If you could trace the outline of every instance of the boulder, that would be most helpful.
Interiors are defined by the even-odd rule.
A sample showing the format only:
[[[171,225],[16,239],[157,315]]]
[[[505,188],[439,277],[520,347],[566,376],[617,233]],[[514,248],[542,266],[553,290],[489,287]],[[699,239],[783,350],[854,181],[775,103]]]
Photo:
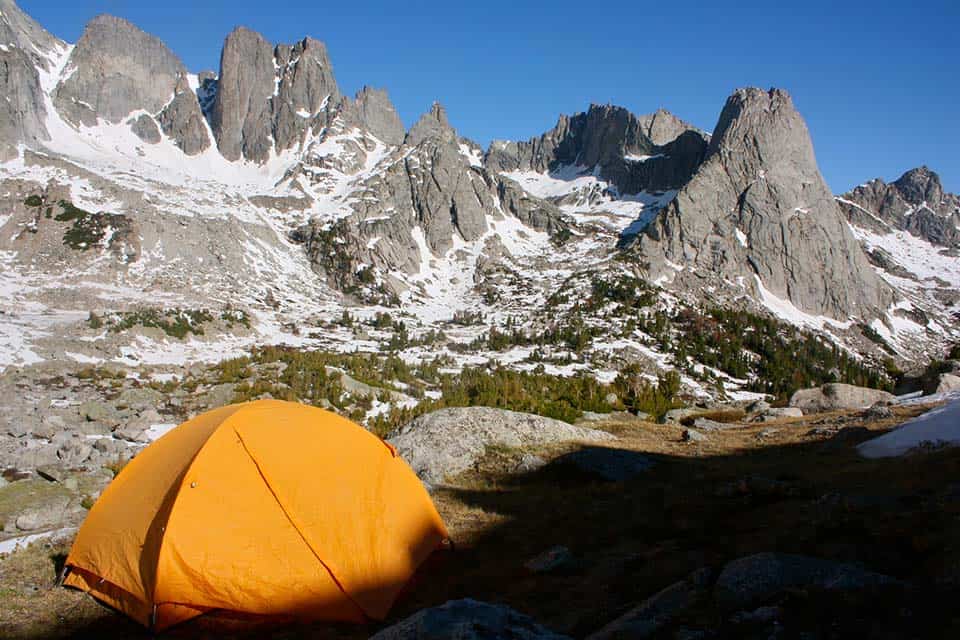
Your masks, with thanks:
[[[803,389],[796,391],[790,399],[789,406],[801,409],[806,414],[838,410],[863,409],[879,403],[894,404],[896,397],[885,391],[840,383],[830,383],[818,388]]]
[[[547,462],[543,457],[533,454],[526,453],[521,456],[513,470],[514,472],[519,474],[526,473],[533,473],[547,466]]]
[[[771,407],[756,416],[753,421],[766,422],[778,420],[785,418],[796,418],[803,417],[804,414],[802,410],[796,407],[785,407],[773,408]]]
[[[596,442],[613,440],[614,436],[601,431],[580,427],[546,417],[486,407],[444,408],[419,417],[389,435],[387,440],[410,465],[420,478],[430,483],[439,483],[469,468],[485,454],[487,447],[494,446],[516,448],[541,445],[565,441],[585,441]]]
[[[146,433],[151,426],[164,423],[163,417],[156,411],[151,409],[144,412],[135,419],[117,428],[114,432],[114,437],[131,442],[144,443],[151,441]]]
[[[67,422],[61,415],[43,415],[39,424],[34,427],[33,432],[34,437],[49,439],[53,437],[58,433],[62,432],[67,429]]]
[[[789,589],[813,589],[833,591],[854,591],[871,588],[895,586],[902,584],[895,578],[863,569],[855,565],[799,555],[765,552],[734,560],[724,567],[714,587],[715,600],[723,610],[734,611],[756,608]]]
[[[945,393],[960,390],[960,376],[949,373],[945,373],[940,375],[938,383],[934,393]]]
[[[771,405],[766,401],[761,399],[752,402],[745,407],[745,411],[752,414],[755,413],[763,413],[770,409]]]
[[[891,418],[893,416],[893,412],[889,406],[883,403],[878,403],[870,407],[863,413],[863,417],[870,420],[879,420]]]
[[[573,555],[569,548],[562,546],[555,546],[538,555],[525,563],[524,567],[534,573],[547,573],[566,570],[572,568],[576,563]]]
[[[522,614],[507,606],[487,603],[469,599],[452,600],[442,605],[420,611],[394,625],[380,631],[372,636],[371,640],[559,640],[567,638],[547,629],[528,616]]]
[[[706,592],[709,582],[710,574],[709,570],[697,570],[686,579],[673,584],[660,591],[587,637],[587,640],[619,640],[638,639],[650,637],[679,614],[697,602]]]
[[[201,406],[211,409],[232,404],[234,400],[236,384],[232,383],[223,383],[211,387],[201,399]]]
[[[708,439],[705,435],[698,431],[691,429],[685,429],[682,435],[682,440],[685,442],[702,442]]]
[[[700,417],[702,418],[695,418],[693,422],[692,426],[701,431],[711,432],[712,431],[719,431],[737,426],[736,424],[726,423],[716,421]]]
[[[0,488],[0,523],[6,523],[6,530],[30,531],[57,525],[68,519],[71,514],[69,508],[74,497],[62,484],[38,478],[34,478],[13,482]]]
[[[670,410],[665,413],[663,419],[663,423],[674,424],[678,424],[684,419],[698,414],[703,412],[703,409],[693,408],[680,408]]]
[[[71,439],[59,445],[56,451],[56,455],[63,465],[72,467],[84,464],[94,451],[89,441],[78,439]]]
[[[146,410],[153,410],[163,402],[163,395],[159,392],[153,389],[146,387],[124,389],[119,396],[116,401],[117,406],[124,406],[138,412]]]
[[[94,422],[100,422],[110,427],[114,427],[120,424],[121,419],[119,413],[115,407],[102,401],[91,400],[81,404],[79,408],[80,416],[87,421]]]

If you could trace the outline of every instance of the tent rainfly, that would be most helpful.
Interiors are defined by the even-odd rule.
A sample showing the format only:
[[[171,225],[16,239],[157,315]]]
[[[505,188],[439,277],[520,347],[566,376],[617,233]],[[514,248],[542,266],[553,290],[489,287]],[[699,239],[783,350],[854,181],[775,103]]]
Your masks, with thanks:
[[[419,565],[448,538],[445,526],[419,479],[388,444],[349,420],[315,407],[274,400],[263,400],[217,408],[185,422],[140,452],[117,476],[92,507],[66,560],[66,585],[77,588],[157,631],[214,609],[299,619],[361,622],[384,617]]]

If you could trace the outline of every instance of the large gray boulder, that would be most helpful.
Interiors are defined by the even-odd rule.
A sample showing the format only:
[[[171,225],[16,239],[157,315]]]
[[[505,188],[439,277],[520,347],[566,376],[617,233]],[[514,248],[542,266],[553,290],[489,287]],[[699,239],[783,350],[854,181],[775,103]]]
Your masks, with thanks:
[[[806,414],[838,410],[861,409],[866,408],[878,403],[891,404],[895,402],[896,397],[886,391],[839,383],[829,383],[817,388],[804,389],[796,391],[791,397],[789,406],[799,409]]]
[[[425,482],[437,484],[468,469],[484,455],[487,448],[493,446],[519,448],[568,441],[600,442],[614,440],[614,436],[605,432],[576,426],[546,417],[487,407],[443,408],[419,417],[387,436],[387,442],[394,446],[400,455]]]
[[[89,22],[71,54],[67,65],[74,71],[65,76],[54,91],[54,105],[63,117],[73,124],[96,125],[98,118],[114,123],[119,123],[135,110],[142,109],[151,114],[157,114],[172,98],[179,79],[187,73],[180,59],[156,37],[144,32],[128,21],[110,15],[99,15]]]
[[[704,161],[690,181],[638,238],[634,248],[650,263],[650,277],[689,278],[691,286],[704,286],[690,272],[733,282],[741,281],[759,297],[763,289],[807,312],[847,320],[850,315],[873,316],[887,309],[893,300],[892,290],[877,277],[851,232],[818,169],[807,127],[785,90],[740,89],[730,96],[721,114]],[[677,265],[684,268],[678,276]]]
[[[892,577],[866,570],[855,565],[799,555],[768,552],[764,552],[734,560],[724,567],[714,587],[714,596],[721,609],[731,611],[746,609],[760,605],[789,589],[811,589],[845,591],[854,591],[872,588],[895,586],[901,583]]]
[[[467,598],[459,600],[453,600],[439,606],[422,610],[401,621],[371,636],[371,640],[561,640],[566,638],[547,629],[528,616],[522,614],[507,606],[487,603]]]

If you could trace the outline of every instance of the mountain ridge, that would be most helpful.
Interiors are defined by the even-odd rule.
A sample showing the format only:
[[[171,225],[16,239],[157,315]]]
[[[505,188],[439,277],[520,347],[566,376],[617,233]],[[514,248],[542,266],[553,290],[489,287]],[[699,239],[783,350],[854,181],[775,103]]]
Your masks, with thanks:
[[[377,348],[397,337],[385,334],[358,342],[344,331],[293,333],[291,327],[328,323],[346,313],[399,313],[414,336],[434,332],[458,315],[482,317],[480,324],[460,330],[445,349],[455,355],[509,320],[534,333],[559,322],[577,322],[577,304],[550,307],[560,291],[575,298],[590,295],[590,281],[630,280],[657,289],[657,309],[710,305],[757,310],[818,332],[854,351],[875,354],[888,349],[909,360],[936,349],[957,333],[948,324],[957,303],[950,256],[944,285],[920,273],[916,285],[897,278],[904,265],[878,261],[876,247],[822,182],[804,122],[782,90],[738,89],[746,109],[763,95],[784,104],[773,120],[757,117],[736,140],[722,127],[709,135],[663,110],[639,116],[614,105],[593,105],[583,113],[559,116],[556,127],[524,142],[494,142],[485,150],[457,133],[437,102],[407,131],[385,91],[364,87],[351,97],[341,93],[324,43],[307,37],[291,45],[273,44],[247,28],[226,35],[219,72],[190,73],[160,42],[127,22],[98,17],[77,45],[63,44],[24,18],[11,19],[36,53],[17,55],[19,75],[5,81],[25,95],[24,117],[0,134],[7,155],[0,176],[8,191],[0,245],[12,282],[30,283],[8,303],[13,315],[30,308],[117,310],[165,299],[164,305],[244,307],[253,319],[250,333],[187,347],[183,357],[216,358],[262,341],[336,349]],[[48,341],[47,355],[66,349],[82,358],[108,359],[135,351],[109,337],[94,340],[74,324],[46,339],[31,322],[9,324],[14,364]],[[669,361],[649,347],[650,337],[637,329],[624,353],[597,348],[597,360],[551,366],[553,371],[612,371],[633,358],[661,370]],[[129,42],[141,43],[161,71],[150,87]],[[754,155],[731,176],[726,169],[757,141],[784,152]],[[158,363],[166,356],[163,336],[137,338]],[[611,317],[588,317],[590,323],[619,332]],[[887,347],[863,338],[862,325],[881,335]],[[82,287],[65,283],[63,273],[83,274]],[[720,123],[736,129],[741,119],[721,114]],[[98,79],[97,69],[110,67],[120,76]],[[765,171],[765,190],[747,183]],[[69,234],[77,248],[54,247]],[[112,86],[128,87],[118,95],[100,96]],[[516,366],[536,366],[527,352]],[[77,214],[83,224],[58,220]]]

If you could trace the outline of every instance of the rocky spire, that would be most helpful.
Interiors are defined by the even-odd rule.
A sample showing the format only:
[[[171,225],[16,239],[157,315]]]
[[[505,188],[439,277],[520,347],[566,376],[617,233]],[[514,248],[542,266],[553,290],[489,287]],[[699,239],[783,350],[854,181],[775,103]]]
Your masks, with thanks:
[[[415,146],[427,139],[439,138],[456,140],[456,133],[448,121],[445,108],[436,100],[428,112],[422,115],[406,135],[405,144]]]
[[[714,275],[735,283],[740,277],[747,286],[753,286],[755,275],[765,289],[808,313],[828,315],[845,321],[851,315],[866,317],[887,309],[894,295],[873,271],[851,233],[817,167],[810,137],[804,122],[785,90],[738,89],[727,101],[714,132],[705,161],[687,185],[649,227],[639,241],[640,249],[653,265],[654,277],[677,273],[666,261],[706,276]]]
[[[405,129],[401,120],[388,96],[386,91],[365,86],[356,94],[355,101],[361,125],[373,135],[385,143],[392,145],[399,145],[403,143],[405,136]]]
[[[892,184],[904,199],[911,204],[920,205],[926,202],[928,206],[935,207],[940,205],[944,198],[944,192],[938,175],[926,166],[922,166],[907,171]]]
[[[290,148],[301,140],[313,117],[326,105],[332,105],[339,100],[340,94],[324,44],[309,37],[294,45],[273,46],[259,34],[241,26],[227,36],[222,52],[219,78],[211,112],[211,123],[221,153],[230,161],[242,158],[265,163],[273,146],[279,151]]]

